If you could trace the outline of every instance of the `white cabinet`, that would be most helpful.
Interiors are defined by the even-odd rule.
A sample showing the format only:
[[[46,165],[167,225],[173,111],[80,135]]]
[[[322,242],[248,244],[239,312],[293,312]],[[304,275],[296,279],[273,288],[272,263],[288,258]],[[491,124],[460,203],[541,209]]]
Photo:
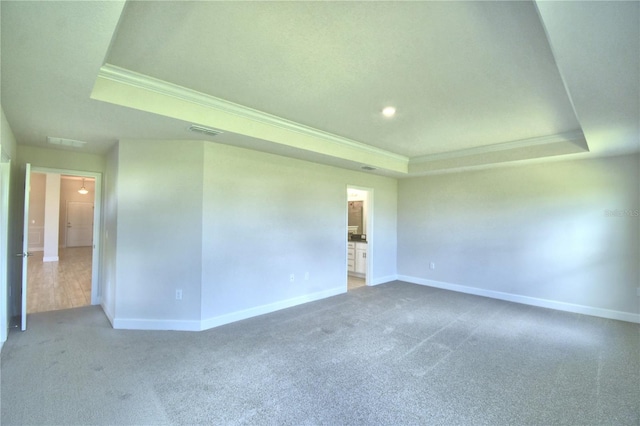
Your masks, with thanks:
[[[364,276],[367,271],[367,243],[363,242],[348,242],[348,272],[353,275],[360,276]]]
[[[356,257],[355,248],[355,243],[351,242],[348,242],[348,272],[354,272],[355,270],[355,255]]]
[[[356,243],[355,252],[355,272],[361,274],[366,274],[367,270],[367,243]]]

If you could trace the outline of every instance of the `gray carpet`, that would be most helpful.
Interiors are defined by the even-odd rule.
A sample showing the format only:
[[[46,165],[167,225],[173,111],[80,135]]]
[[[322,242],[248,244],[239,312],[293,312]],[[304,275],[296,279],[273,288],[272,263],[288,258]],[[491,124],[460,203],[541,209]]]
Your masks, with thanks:
[[[12,332],[1,353],[1,424],[260,424],[391,425],[424,424],[551,425],[555,424],[634,425],[640,424],[640,325],[537,308],[398,282],[373,287],[359,288],[353,292],[202,332],[160,332],[112,330],[100,308],[92,307],[31,315],[29,332]]]

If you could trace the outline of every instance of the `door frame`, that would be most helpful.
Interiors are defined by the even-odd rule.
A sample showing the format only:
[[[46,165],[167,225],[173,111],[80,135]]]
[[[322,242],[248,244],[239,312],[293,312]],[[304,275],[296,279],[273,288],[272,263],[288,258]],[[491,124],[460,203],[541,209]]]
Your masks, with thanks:
[[[365,233],[367,237],[367,266],[365,280],[366,286],[371,286],[373,282],[374,236],[374,188],[348,184],[346,188],[345,195],[345,200],[344,204],[345,208],[345,226],[343,234],[345,238],[348,234],[348,195],[349,189],[353,189],[365,192],[367,193],[367,199],[366,204],[367,208],[366,219],[366,226]],[[348,265],[348,244],[345,244],[345,265]],[[348,289],[348,269],[345,278],[345,285]]]
[[[95,179],[94,199],[93,200],[94,205],[93,238],[92,269],[91,296],[91,305],[99,305],[101,302],[101,297],[100,278],[102,266],[101,261],[102,244],[100,232],[102,221],[102,173],[44,167],[40,167],[32,165],[31,172],[46,173],[58,173],[56,174],[78,177],[89,177]]]
[[[0,253],[0,349],[8,337],[9,319],[9,262],[9,254],[10,250],[9,241],[9,197],[11,181],[11,160],[2,149],[0,156]]]
[[[17,254],[21,259],[22,270],[21,279],[21,289],[20,293],[21,297],[20,320],[20,325],[21,331],[25,331],[27,327],[27,308],[28,274],[28,258],[30,254],[28,251],[28,241],[30,197],[31,188],[30,184],[31,178],[31,164],[26,162],[24,170],[24,194],[23,217],[23,225],[21,254]]]

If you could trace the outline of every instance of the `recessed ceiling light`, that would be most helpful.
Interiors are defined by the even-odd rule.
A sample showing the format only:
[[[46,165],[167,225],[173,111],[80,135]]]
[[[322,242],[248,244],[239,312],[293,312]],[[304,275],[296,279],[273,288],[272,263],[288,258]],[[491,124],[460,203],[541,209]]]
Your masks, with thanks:
[[[382,110],[382,114],[386,117],[390,117],[394,116],[396,112],[396,108],[392,106],[387,106]]]

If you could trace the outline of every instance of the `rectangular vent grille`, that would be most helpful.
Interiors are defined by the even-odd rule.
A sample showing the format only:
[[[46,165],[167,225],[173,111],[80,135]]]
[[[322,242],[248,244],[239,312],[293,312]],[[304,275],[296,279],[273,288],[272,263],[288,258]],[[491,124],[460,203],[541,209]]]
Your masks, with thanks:
[[[222,131],[197,125],[190,125],[189,130],[193,132],[205,134],[211,136],[216,136],[223,133]]]
[[[87,143],[87,142],[68,139],[48,136],[46,141],[50,144],[69,147],[78,148],[83,148]]]

